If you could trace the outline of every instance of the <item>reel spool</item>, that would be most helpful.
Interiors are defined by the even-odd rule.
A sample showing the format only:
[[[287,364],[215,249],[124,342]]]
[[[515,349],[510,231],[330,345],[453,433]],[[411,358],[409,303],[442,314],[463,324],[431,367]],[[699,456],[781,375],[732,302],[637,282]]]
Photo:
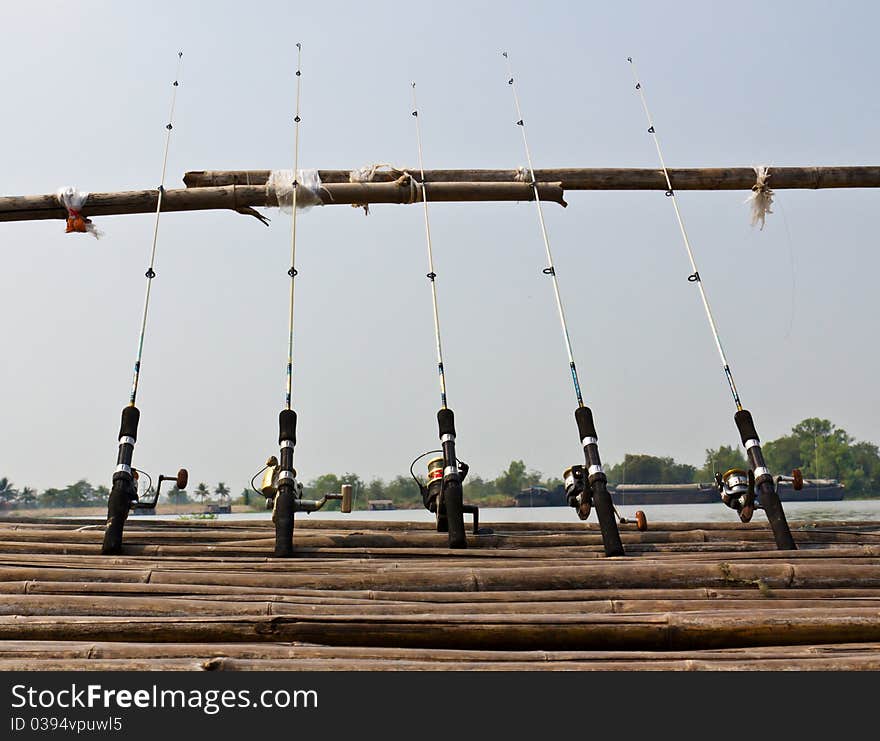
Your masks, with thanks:
[[[426,508],[435,514],[437,528],[437,532],[448,532],[448,519],[444,507],[440,506],[444,469],[444,457],[437,457],[427,461],[427,485],[421,488],[423,500]]]
[[[739,513],[742,522],[750,522],[756,507],[755,498],[755,480],[754,471],[735,468],[728,470],[722,474],[716,474],[716,483],[722,502]]]
[[[591,512],[591,499],[587,484],[584,467],[580,465],[575,465],[565,469],[563,473],[563,485],[568,505],[576,509],[579,519],[587,520]],[[647,519],[644,511],[638,510],[635,514],[635,523],[639,531],[646,531],[648,527]],[[626,524],[630,521],[621,516],[612,502],[613,510],[618,519],[619,524]]]
[[[410,468],[410,473],[420,491],[425,508],[430,512],[435,514],[437,532],[449,532],[449,521],[443,496],[445,458],[441,456],[430,459],[427,463],[427,477],[424,481],[419,479],[414,472],[414,466],[421,458],[440,451],[433,450],[422,454],[412,461]],[[473,526],[472,531],[474,535],[492,533],[491,529],[480,529],[479,524],[479,506],[461,503],[462,514],[469,514],[473,516]],[[469,471],[468,464],[456,458],[460,474],[460,482],[465,479]]]
[[[590,495],[587,491],[583,465],[575,465],[565,469],[563,475],[564,489],[568,505],[576,509],[577,514],[580,520],[587,520],[591,511],[591,499]]]

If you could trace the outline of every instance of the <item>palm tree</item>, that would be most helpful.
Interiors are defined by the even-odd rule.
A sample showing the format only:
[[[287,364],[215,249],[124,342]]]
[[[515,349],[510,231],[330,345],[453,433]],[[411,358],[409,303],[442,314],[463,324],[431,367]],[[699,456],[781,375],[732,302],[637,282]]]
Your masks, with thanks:
[[[224,482],[219,482],[216,487],[214,491],[218,498],[220,503],[224,503],[228,498],[230,493],[229,489]]]
[[[30,508],[35,507],[37,502],[37,493],[34,488],[25,486],[22,489],[19,494],[18,501],[23,507]]]
[[[209,490],[206,484],[203,482],[198,485],[194,493],[194,494],[203,504],[205,503],[209,494]]]
[[[7,503],[11,505],[18,495],[18,491],[14,487],[7,477],[2,477],[0,480],[0,504]]]

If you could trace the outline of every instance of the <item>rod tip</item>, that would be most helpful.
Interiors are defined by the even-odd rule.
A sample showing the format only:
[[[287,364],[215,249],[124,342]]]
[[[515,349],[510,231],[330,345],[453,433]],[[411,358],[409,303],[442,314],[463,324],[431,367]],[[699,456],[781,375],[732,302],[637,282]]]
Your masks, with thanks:
[[[299,50],[301,50],[301,43],[299,42],[296,43],[296,48]]]
[[[506,51],[502,51],[502,56],[506,58],[508,58],[508,52]]]
[[[178,54],[179,59],[182,58],[183,54],[183,51],[179,51]]]

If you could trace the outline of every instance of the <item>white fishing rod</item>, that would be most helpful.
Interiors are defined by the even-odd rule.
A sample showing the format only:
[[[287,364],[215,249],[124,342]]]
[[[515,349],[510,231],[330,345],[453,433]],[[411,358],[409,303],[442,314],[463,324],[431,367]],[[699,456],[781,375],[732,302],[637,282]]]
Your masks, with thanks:
[[[746,523],[751,520],[755,509],[759,506],[764,509],[773,530],[778,550],[792,550],[796,548],[776,488],[774,479],[765,463],[758,436],[751,413],[743,408],[708,300],[701,276],[697,267],[693,249],[686,230],[676,196],[662,152],[654,122],[647,104],[644,88],[632,57],[627,57],[635,84],[648,124],[648,133],[652,136],[667,185],[666,195],[671,200],[685,248],[693,271],[688,277],[689,282],[696,283],[736,408],[734,419],[752,469],[745,473],[732,468],[724,477],[716,475],[716,482],[723,502],[738,512],[741,520]],[[760,503],[756,498],[756,492],[760,492]]]
[[[295,281],[297,271],[295,266],[297,226],[297,200],[299,185],[299,147],[301,116],[301,43],[297,43],[296,98],[294,123],[295,127],[294,146],[294,162],[292,180],[292,197],[290,267],[288,273],[290,278],[289,297],[289,315],[288,354],[286,372],[286,409],[291,409],[292,397],[292,373],[294,338],[294,315]]]
[[[156,276],[155,265],[158,241],[158,234],[163,198],[165,190],[164,186],[172,131],[175,106],[183,55],[182,50],[178,55],[177,71],[172,86],[172,92],[169,118],[166,127],[166,137],[162,163],[160,183],[158,190],[157,202],[149,264],[148,268],[145,274],[147,281],[144,303],[131,391],[130,396],[130,406],[135,407],[144,344],[146,327],[151,294],[152,281]]]
[[[548,263],[548,267],[543,269],[543,273],[549,275],[551,279],[557,308],[563,334],[570,369],[579,408],[584,406],[578,375],[574,359],[571,341],[552,255],[550,242],[545,222],[525,127],[511,61],[505,50],[502,54],[507,61],[508,75],[508,83],[512,89],[517,115],[517,124],[520,128],[529,172],[530,184],[532,188],[540,227]]]
[[[112,486],[108,501],[108,516],[101,553],[112,554],[121,553],[124,523],[133,504],[138,499],[136,473],[132,466],[133,452],[136,441],[140,412],[136,405],[136,400],[142,363],[146,329],[150,303],[152,282],[156,275],[155,271],[159,225],[165,188],[164,188],[176,100],[183,55],[182,50],[178,55],[176,75],[172,85],[171,102],[163,154],[160,183],[157,190],[157,202],[148,269],[144,272],[147,281],[129,401],[122,413],[118,444],[117,464],[112,479]]]
[[[598,448],[598,438],[591,409],[584,405],[555,267],[552,256],[550,241],[546,226],[522,112],[511,61],[508,52],[504,51],[502,55],[507,62],[508,84],[512,90],[517,117],[516,125],[520,127],[528,168],[529,176],[548,264],[543,270],[551,279],[577,401],[575,416],[587,466],[574,466],[566,470],[564,477],[568,503],[576,509],[579,517],[585,520],[589,515],[591,507],[595,506],[602,534],[605,553],[609,556],[623,555],[624,551],[614,513],[614,506],[607,488],[607,479],[601,461]]]
[[[698,286],[701,298],[710,327],[735,404],[738,412],[743,409],[726,354],[723,348],[717,326],[711,310],[701,276],[697,267],[694,254],[683,220],[662,152],[658,136],[647,103],[643,88],[638,76],[637,69],[632,57],[626,57],[630,64],[635,87],[639,95],[648,123],[648,133],[652,136],[667,185],[666,196],[671,199],[682,238],[693,272],[687,279]]]
[[[421,487],[425,506],[438,515],[438,522],[445,519],[448,533],[449,547],[454,548],[466,548],[466,538],[463,520],[463,507],[462,474],[459,469],[455,446],[456,435],[453,412],[448,406],[439,317],[437,292],[428,204],[428,189],[425,179],[420,119],[416,93],[416,82],[411,84],[413,106],[412,115],[415,119],[428,264],[428,277],[431,288],[436,351],[441,397],[441,407],[437,415],[443,458],[442,478],[429,481],[429,487]]]
[[[412,115],[415,119],[417,139],[423,209],[429,271],[427,275],[431,289],[436,351],[441,397],[441,409],[447,409],[447,396],[439,317],[435,270],[429,216],[427,187],[425,183],[425,174],[423,160],[423,152],[419,112],[416,94],[416,83],[412,82],[412,92],[413,108]]]
[[[278,557],[289,557],[293,555],[293,535],[295,515],[298,508],[297,501],[302,496],[302,487],[297,481],[293,461],[296,434],[297,414],[292,408],[292,378],[294,335],[294,309],[296,269],[295,264],[296,255],[297,199],[299,186],[299,147],[301,116],[301,100],[302,74],[301,70],[302,50],[301,43],[296,43],[297,52],[296,81],[296,98],[294,124],[294,164],[292,176],[292,199],[290,257],[290,266],[287,272],[290,279],[289,298],[288,353],[286,369],[286,384],[285,407],[279,414],[279,428],[280,462],[278,467],[277,488],[273,503],[273,518],[276,534],[274,555]]]

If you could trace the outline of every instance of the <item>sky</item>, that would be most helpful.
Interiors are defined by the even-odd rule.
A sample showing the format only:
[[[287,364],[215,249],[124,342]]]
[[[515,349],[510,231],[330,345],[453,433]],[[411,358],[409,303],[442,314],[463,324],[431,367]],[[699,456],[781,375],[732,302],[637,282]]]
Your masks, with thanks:
[[[0,70],[6,115],[0,118],[0,189],[4,195],[42,195],[69,185],[92,193],[157,187],[178,49],[184,52],[165,187],[180,187],[186,170],[291,168],[293,162],[296,42],[303,46],[301,167],[343,170],[383,162],[411,168],[418,162],[409,83],[417,81],[426,168],[511,168],[526,164],[501,50],[510,51],[535,167],[657,167],[657,160],[625,57],[635,57],[669,167],[866,165],[878,163],[875,37],[880,8],[869,2],[376,2],[366,3],[4,2]],[[870,190],[783,191],[762,231],[750,226],[746,192],[679,192],[678,200],[737,385],[763,439],[777,438],[806,416],[827,417],[858,439],[879,442],[876,325],[880,260],[874,243],[878,193]],[[277,448],[277,415],[284,405],[290,220],[275,210],[270,227],[229,211],[162,215],[138,398],[141,420],[133,464],[155,475],[186,466],[192,481],[224,482],[238,492]],[[414,457],[437,446],[438,387],[422,213],[417,206],[383,205],[364,212],[343,205],[314,208],[299,218],[293,405],[299,416],[295,464],[302,479],[353,470],[366,479],[404,474]],[[547,203],[545,216],[585,401],[592,407],[606,464],[640,451],[701,465],[706,448],[738,443],[733,405],[668,198],[654,192],[567,192],[568,209]],[[65,233],[63,221],[0,223],[0,476],[41,489],[83,479],[108,486],[115,466],[120,412],[128,401],[154,221],[150,214],[95,218],[105,238]],[[576,404],[534,204],[433,204],[431,222],[449,401],[456,414],[459,455],[475,473],[494,478],[513,458],[554,477],[583,458],[572,413]]]

